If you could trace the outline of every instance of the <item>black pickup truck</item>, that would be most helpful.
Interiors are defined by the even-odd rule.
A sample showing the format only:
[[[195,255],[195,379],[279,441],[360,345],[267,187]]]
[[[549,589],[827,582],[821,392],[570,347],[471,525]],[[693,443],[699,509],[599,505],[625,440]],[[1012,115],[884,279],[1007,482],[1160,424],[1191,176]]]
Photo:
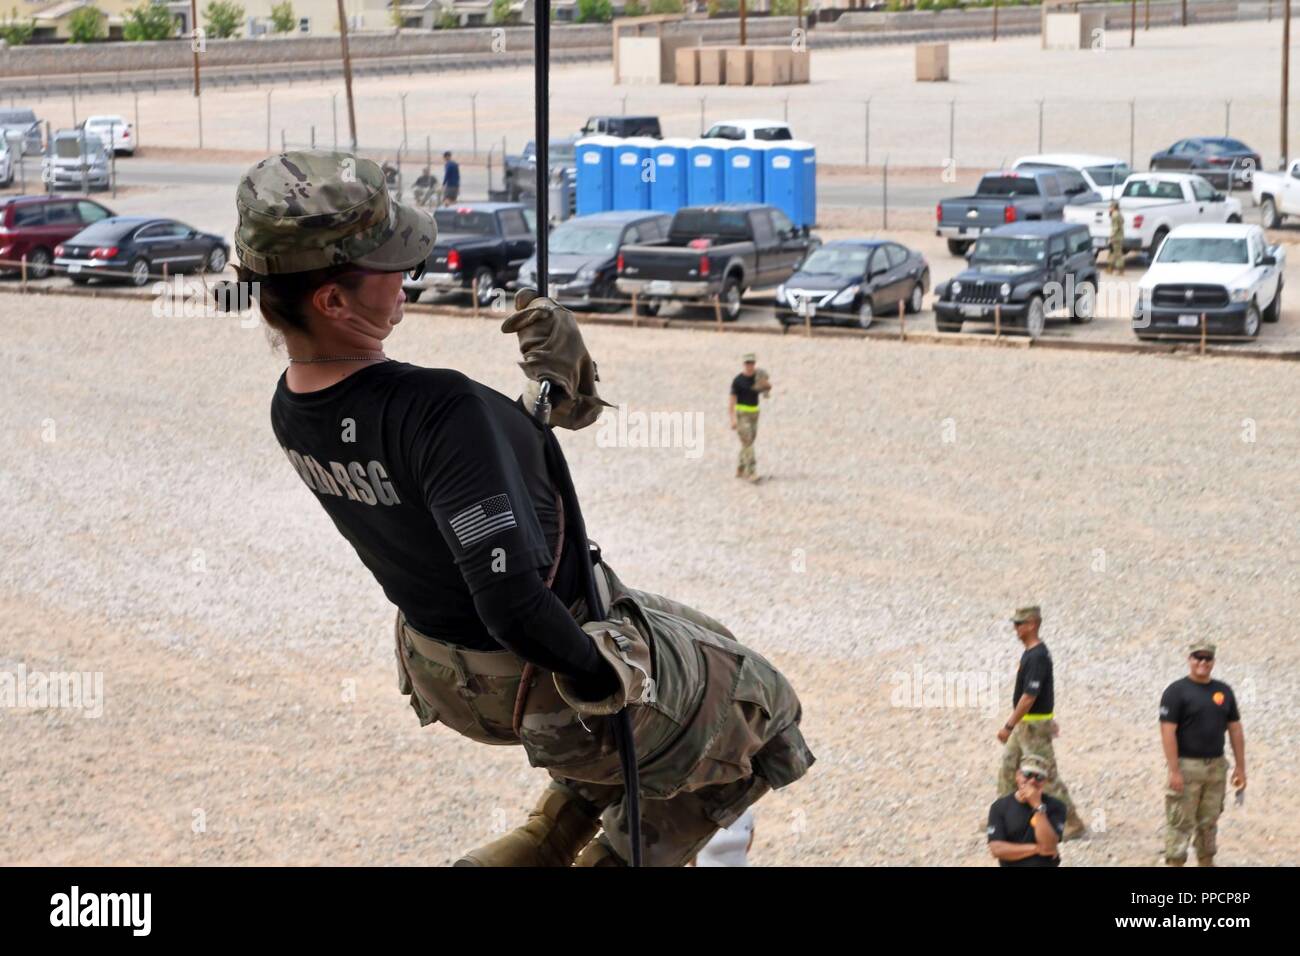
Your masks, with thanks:
[[[772,206],[756,204],[724,204],[681,208],[674,214],[666,240],[624,246],[617,260],[617,288],[626,295],[636,294],[638,312],[654,315],[665,300],[683,300],[703,305],[718,298],[725,320],[734,321],[740,314],[742,297],[747,290],[777,287],[792,275],[808,251],[821,241],[798,229],[782,211]]]
[[[442,293],[476,289],[480,304],[489,305],[497,288],[502,288],[517,276],[520,266],[534,254],[536,242],[532,209],[517,203],[468,203],[436,210],[434,215],[438,233],[435,244],[426,261],[425,272],[419,280],[405,280],[402,286],[413,303],[426,290]]]
[[[1077,171],[1063,168],[1027,167],[1014,170],[993,172],[983,175],[974,194],[940,201],[936,208],[936,234],[946,238],[949,252],[958,256],[964,255],[974,240],[988,230],[1009,223],[1040,220],[1062,220],[1065,205],[1101,200]]]

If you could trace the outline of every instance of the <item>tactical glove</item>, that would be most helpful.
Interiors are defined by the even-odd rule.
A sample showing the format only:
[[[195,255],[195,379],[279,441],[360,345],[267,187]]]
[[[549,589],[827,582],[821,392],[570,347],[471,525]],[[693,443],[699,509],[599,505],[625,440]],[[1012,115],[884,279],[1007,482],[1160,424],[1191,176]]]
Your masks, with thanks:
[[[616,714],[627,705],[653,703],[656,698],[655,682],[650,672],[652,666],[649,646],[628,617],[618,620],[588,622],[582,628],[592,639],[596,650],[610,666],[617,677],[618,685],[612,694],[599,700],[588,700],[580,693],[581,684],[573,678],[558,674],[554,675],[555,685],[561,697],[581,716]]]
[[[502,333],[517,333],[523,360],[519,365],[530,380],[525,392],[525,403],[531,408],[537,397],[541,380],[551,381],[552,424],[576,431],[595,422],[604,407],[612,407],[597,395],[595,383],[599,380],[596,364],[589,355],[572,312],[529,288],[517,292],[515,303],[516,310],[501,326]]]

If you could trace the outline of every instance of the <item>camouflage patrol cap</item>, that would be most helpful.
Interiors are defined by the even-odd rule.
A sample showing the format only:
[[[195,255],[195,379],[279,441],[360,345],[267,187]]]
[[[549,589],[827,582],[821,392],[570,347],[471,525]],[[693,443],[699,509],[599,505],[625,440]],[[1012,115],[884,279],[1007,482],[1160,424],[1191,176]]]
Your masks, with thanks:
[[[756,357],[755,353],[750,353],[745,353],[742,357],[742,362],[745,363],[756,362]]]
[[[238,224],[234,240],[242,265],[258,274],[296,273],[348,263],[386,273],[409,270],[425,260],[436,239],[436,227],[430,215],[390,200],[384,172],[371,160],[329,150],[288,151],[259,161],[244,174],[237,191]]]
[[[1017,609],[1012,619],[1012,623],[1017,624],[1026,622],[1032,620],[1041,620],[1041,611],[1039,606],[1028,606]]]
[[[1201,653],[1216,654],[1216,644],[1205,640],[1199,640],[1191,643],[1188,653],[1190,654]]]
[[[1031,753],[1028,753],[1023,755],[1019,763],[1018,769],[1024,773],[1034,773],[1043,775],[1045,777],[1049,775],[1050,771],[1050,767],[1046,759],[1039,755]]]

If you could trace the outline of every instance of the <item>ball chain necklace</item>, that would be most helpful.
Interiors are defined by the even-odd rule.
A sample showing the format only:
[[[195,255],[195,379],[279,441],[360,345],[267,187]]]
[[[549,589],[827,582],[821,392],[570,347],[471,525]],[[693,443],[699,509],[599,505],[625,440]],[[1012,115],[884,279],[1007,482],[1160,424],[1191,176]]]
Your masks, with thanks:
[[[348,356],[343,356],[300,358],[289,356],[289,361],[294,364],[306,364],[351,361],[387,361],[391,359],[382,352],[372,352],[367,354]]]

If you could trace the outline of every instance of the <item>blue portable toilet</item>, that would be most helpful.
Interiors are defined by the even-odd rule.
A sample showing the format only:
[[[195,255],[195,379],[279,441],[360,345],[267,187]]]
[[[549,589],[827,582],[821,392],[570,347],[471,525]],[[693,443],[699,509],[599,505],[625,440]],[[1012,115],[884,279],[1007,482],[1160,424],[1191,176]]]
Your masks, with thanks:
[[[608,211],[613,209],[614,147],[623,140],[609,136],[594,136],[579,140],[575,145],[576,185],[576,214],[581,216]]]
[[[650,149],[654,175],[650,185],[650,209],[671,213],[688,204],[689,151],[692,141],[685,139],[668,139],[658,142]]]
[[[657,141],[648,137],[623,138],[614,148],[613,210],[641,210],[650,208],[651,148]]]
[[[689,171],[687,189],[688,204],[694,206],[720,203],[724,201],[725,163],[725,151],[731,140],[702,139],[695,141],[688,151]]]
[[[767,143],[763,141],[741,141],[733,143],[726,151],[725,163],[726,167],[724,191],[724,200],[729,203],[763,202],[763,183],[764,161]]]
[[[765,164],[763,186],[763,201],[782,210],[796,226],[804,227],[813,225],[816,220],[815,189],[815,147],[805,141],[772,141],[764,152]]]

